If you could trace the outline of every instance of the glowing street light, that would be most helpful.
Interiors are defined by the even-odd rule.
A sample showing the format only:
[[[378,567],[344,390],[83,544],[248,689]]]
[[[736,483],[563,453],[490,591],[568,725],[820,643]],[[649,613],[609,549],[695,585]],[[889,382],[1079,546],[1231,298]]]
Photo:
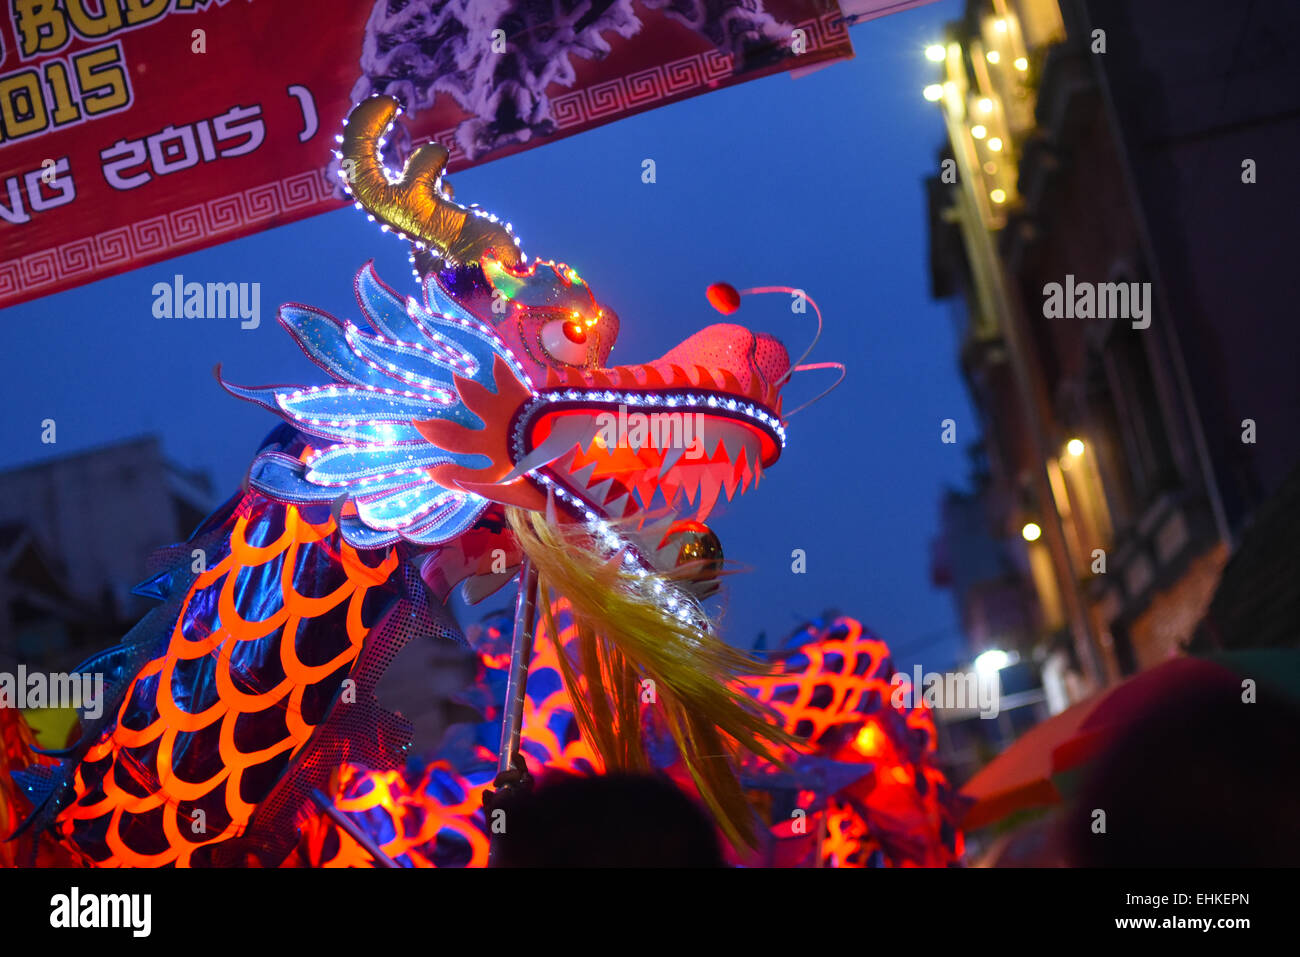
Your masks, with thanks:
[[[925,87],[923,91],[923,95],[927,101],[936,102],[942,98],[944,94],[944,89],[942,85],[938,84],[932,84]]]
[[[989,649],[976,657],[974,661],[974,667],[977,673],[986,677],[993,675],[1010,664],[1010,657],[1007,652],[1000,649]]]
[[[1027,522],[1022,529],[1022,536],[1026,542],[1033,542],[1038,540],[1041,536],[1042,530],[1035,522]]]
[[[928,59],[933,62],[943,62],[946,57],[946,50],[944,46],[939,44],[934,44],[926,47],[925,54]]]

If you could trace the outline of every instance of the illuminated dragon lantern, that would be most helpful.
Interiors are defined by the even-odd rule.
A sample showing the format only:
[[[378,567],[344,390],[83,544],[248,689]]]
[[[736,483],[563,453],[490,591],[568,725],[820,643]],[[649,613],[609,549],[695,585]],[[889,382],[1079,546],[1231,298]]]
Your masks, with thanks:
[[[477,654],[475,678],[456,700],[482,715],[483,722],[452,726],[438,750],[425,761],[413,759],[404,770],[377,771],[345,763],[333,777],[327,790],[336,815],[316,814],[302,828],[303,837],[288,866],[337,867],[374,867],[375,855],[337,825],[337,815],[345,815],[390,862],[400,867],[481,867],[487,864],[490,832],[482,798],[496,771],[511,648],[510,617],[502,611],[465,630]],[[559,599],[551,613],[558,626],[558,641],[540,632],[533,649],[523,710],[521,752],[531,773],[539,777],[553,773],[587,775],[602,772],[603,763],[597,750],[582,737],[563,679],[558,654],[561,647],[576,658],[578,634],[566,601]]]
[[[956,823],[961,817],[960,799],[935,761],[938,739],[932,711],[894,670],[888,646],[855,619],[843,616],[808,623],[787,640],[768,673],[743,677],[744,686],[778,713],[781,725],[795,739],[784,759],[788,772],[765,766],[761,759],[748,759],[759,773],[745,775],[747,782],[773,792],[784,782],[796,808],[772,809],[772,833],[776,837],[777,863],[840,867],[909,866],[939,867],[957,865],[964,852],[964,839]]]
[[[960,863],[964,850],[959,799],[935,762],[937,735],[931,710],[919,699],[908,705],[905,685],[896,685],[888,646],[854,619],[840,617],[806,624],[774,655],[770,673],[740,677],[738,684],[773,708],[770,715],[791,737],[781,766],[750,756],[741,777],[770,821],[770,836],[759,851],[738,851],[731,860],[750,866],[879,867],[946,867]],[[372,771],[347,764],[331,784],[332,803],[393,865],[408,867],[485,866],[490,828],[476,796],[490,783],[500,731],[510,623],[503,614],[470,630],[479,658],[478,674],[465,698],[491,719],[479,725],[457,726],[427,765],[415,761],[407,773]],[[524,709],[524,751],[534,774],[590,774],[602,771],[601,757],[580,734],[572,703],[560,677],[560,652],[577,657],[577,634],[565,602],[559,601],[553,615],[560,624],[558,643],[538,635]],[[330,867],[374,867],[376,857],[322,813],[309,822],[291,864]],[[653,762],[691,796],[698,793],[672,744],[657,732],[654,707],[643,706],[643,734]]]
[[[410,723],[378,706],[373,686],[402,645],[415,635],[459,636],[444,604],[458,584],[477,601],[530,565],[537,577],[544,626],[554,595],[569,600],[578,636],[578,664],[562,667],[584,733],[609,769],[650,767],[637,727],[638,689],[654,681],[660,712],[703,799],[733,842],[753,838],[752,823],[729,755],[770,752],[784,736],[734,680],[754,663],[718,639],[700,603],[715,565],[716,540],[701,523],[718,500],[744,492],[778,458],[785,440],[780,390],[793,370],[779,341],[732,324],[711,325],[647,364],[609,367],[619,321],[565,263],[528,261],[507,224],[455,202],[442,176],[448,152],[434,143],[414,151],[400,176],[383,166],[380,140],[399,112],[395,100],[377,95],[354,107],[340,139],[340,174],[360,209],[411,242],[424,300],[401,297],[366,266],[354,280],[362,322],[342,321],[305,305],[282,306],[278,319],[330,380],[318,385],[225,388],[286,420],[266,441],[249,470],[247,484],[186,541],[156,555],[155,575],[138,589],[161,602],[119,645],[83,664],[82,670],[104,673],[108,690],[104,719],[84,722],[81,740],[20,779],[33,809],[25,828],[49,830],[87,865],[134,866],[277,864],[291,853],[312,794],[346,763],[382,772],[401,763],[409,746]],[[612,433],[601,425],[621,410],[668,416],[668,428]],[[699,415],[701,446],[685,450],[671,427],[673,413]]]

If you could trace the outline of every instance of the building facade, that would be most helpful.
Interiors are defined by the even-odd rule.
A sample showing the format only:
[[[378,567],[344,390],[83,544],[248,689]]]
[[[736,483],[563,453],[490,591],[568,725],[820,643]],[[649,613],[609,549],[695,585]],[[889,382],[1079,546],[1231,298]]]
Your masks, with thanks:
[[[1300,8],[1280,1],[1235,5],[1193,0],[972,0],[946,37],[927,51],[937,74],[924,96],[942,109],[949,137],[929,184],[934,295],[960,302],[961,366],[982,421],[988,465],[982,530],[945,521],[941,541],[982,534],[1016,549],[1033,595],[1035,635],[998,636],[1038,655],[1048,675],[1077,672],[1075,696],[1176,654],[1193,637],[1241,534],[1300,462],[1300,382],[1291,313],[1300,295],[1300,274],[1286,260],[1295,243],[1278,235],[1278,216],[1300,202],[1300,185],[1289,172],[1300,144],[1300,69],[1279,44],[1300,25]],[[960,606],[970,605],[970,590],[956,594]]]
[[[0,472],[0,663],[20,661],[29,666],[61,670],[73,667],[84,657],[118,641],[127,627],[156,603],[131,592],[148,574],[147,558],[154,550],[185,539],[216,504],[206,476],[177,468],[165,458],[157,438],[148,436]]]

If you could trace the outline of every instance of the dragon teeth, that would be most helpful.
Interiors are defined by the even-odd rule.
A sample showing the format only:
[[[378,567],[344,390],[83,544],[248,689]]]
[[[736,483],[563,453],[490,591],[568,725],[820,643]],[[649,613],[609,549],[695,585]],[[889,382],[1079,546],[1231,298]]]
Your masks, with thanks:
[[[700,483],[700,501],[696,519],[701,522],[706,521],[717,501],[722,482],[721,478],[713,468],[706,468],[701,472]]]
[[[659,478],[662,479],[670,472],[683,456],[686,450],[680,446],[676,446],[664,451],[661,465],[658,474]]]
[[[581,488],[588,488],[596,468],[596,463],[592,462],[578,471],[571,471],[570,476],[576,480],[575,485]]]

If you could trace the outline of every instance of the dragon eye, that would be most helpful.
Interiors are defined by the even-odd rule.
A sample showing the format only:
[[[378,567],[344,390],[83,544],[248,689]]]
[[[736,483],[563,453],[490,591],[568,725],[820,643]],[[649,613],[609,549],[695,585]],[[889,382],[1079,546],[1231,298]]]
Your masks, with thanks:
[[[550,355],[562,362],[572,365],[582,365],[586,363],[588,333],[585,324],[579,319],[557,319],[546,323],[541,330],[541,344]]]

